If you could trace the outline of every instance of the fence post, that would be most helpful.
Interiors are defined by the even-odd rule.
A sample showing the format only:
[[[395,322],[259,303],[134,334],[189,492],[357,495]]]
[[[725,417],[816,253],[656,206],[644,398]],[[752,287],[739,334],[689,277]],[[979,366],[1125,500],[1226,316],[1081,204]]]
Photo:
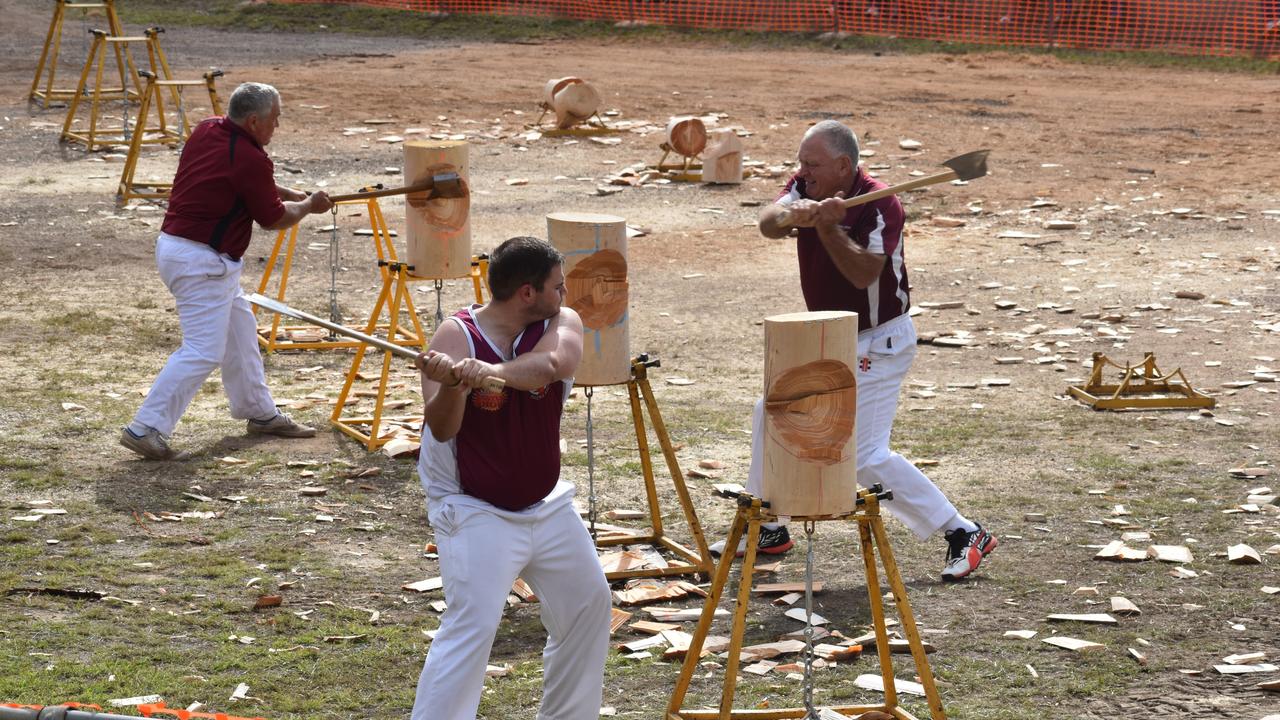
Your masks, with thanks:
[[[1051,49],[1055,47],[1056,41],[1056,22],[1057,20],[1055,4],[1055,0],[1048,0],[1048,13],[1049,17],[1048,38],[1048,47]]]
[[[839,15],[839,0],[831,0],[830,9],[832,20],[833,33],[838,37],[840,32]]]

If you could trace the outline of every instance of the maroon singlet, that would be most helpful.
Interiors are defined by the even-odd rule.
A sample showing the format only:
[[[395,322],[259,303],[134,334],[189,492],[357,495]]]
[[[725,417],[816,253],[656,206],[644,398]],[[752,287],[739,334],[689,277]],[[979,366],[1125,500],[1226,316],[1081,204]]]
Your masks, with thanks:
[[[522,510],[544,499],[556,485],[560,474],[559,430],[564,398],[564,381],[557,381],[533,392],[507,388],[497,393],[474,388],[467,399],[461,427],[455,438],[456,458],[460,485],[465,493],[507,510]],[[495,365],[504,361],[481,332],[470,309],[463,309],[454,316],[466,330],[476,359]],[[513,357],[531,351],[545,332],[550,321],[533,322],[516,338]]]

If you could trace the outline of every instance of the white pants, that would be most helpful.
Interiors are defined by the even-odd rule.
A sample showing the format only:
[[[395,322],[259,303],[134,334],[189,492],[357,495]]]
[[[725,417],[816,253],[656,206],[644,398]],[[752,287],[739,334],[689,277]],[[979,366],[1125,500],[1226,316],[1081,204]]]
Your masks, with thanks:
[[[223,385],[233,417],[241,419],[262,419],[272,417],[277,410],[266,384],[263,364],[258,347],[256,318],[239,285],[241,263],[221,255],[208,245],[161,233],[157,241],[156,256],[160,277],[176,299],[183,345],[170,356],[133,420],[169,435],[204,382],[214,369],[221,367]]]
[[[893,490],[893,499],[883,504],[884,508],[901,520],[919,539],[926,539],[956,514],[956,509],[932,481],[903,456],[889,449],[889,442],[903,380],[916,354],[916,333],[911,317],[904,315],[878,327],[860,333],[855,368],[857,383],[856,434],[858,483],[867,488],[879,482],[885,490]],[[760,497],[763,489],[763,399],[755,404],[752,420],[752,455],[746,488],[751,494]]]
[[[590,537],[572,506],[571,491],[532,509],[516,513],[505,511],[466,495],[451,495],[430,504],[429,517],[434,528],[447,608],[421,673],[411,720],[474,720],[480,700],[489,653],[513,582],[522,577],[540,599],[541,620],[549,635],[543,654],[543,697],[538,720],[597,720],[601,708],[604,665],[608,651],[611,595]]]

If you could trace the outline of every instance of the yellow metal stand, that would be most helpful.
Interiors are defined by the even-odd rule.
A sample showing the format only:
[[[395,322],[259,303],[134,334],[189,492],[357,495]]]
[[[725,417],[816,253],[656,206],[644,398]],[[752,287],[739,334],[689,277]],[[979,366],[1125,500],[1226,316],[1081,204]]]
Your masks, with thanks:
[[[659,144],[664,154],[653,168],[664,174],[669,180],[681,182],[701,182],[702,176],[702,162],[697,156],[683,156],[680,164],[667,164],[666,160],[675,150],[666,142]]]
[[[1099,352],[1093,353],[1092,373],[1084,386],[1069,386],[1070,394],[1097,410],[1138,409],[1190,409],[1215,407],[1216,400],[1192,388],[1180,368],[1163,375],[1155,364],[1154,353],[1147,351],[1140,365],[1118,365]],[[1123,375],[1120,384],[1106,384],[1101,376],[1108,365],[1122,371]]]
[[[222,109],[215,85],[215,79],[223,75],[223,71],[215,69],[205,73],[202,80],[158,80],[154,73],[144,70],[137,72],[147,80],[138,112],[139,121],[133,133],[117,192],[117,203],[122,206],[134,199],[167,199],[172,189],[172,182],[139,182],[135,180],[136,169],[146,130],[144,126],[153,104],[159,117],[159,133],[168,134],[161,88],[171,88],[175,90],[190,86],[206,86],[214,115],[222,115]],[[183,107],[179,102],[176,106],[180,123],[179,140],[184,141],[190,136],[192,126],[189,122]]]
[[[131,142],[131,133],[144,135],[141,142],[145,144],[173,144],[181,139],[180,132],[168,129],[161,112],[158,132],[146,127],[146,117],[140,115],[131,129],[128,119],[128,106],[130,102],[141,99],[144,91],[133,64],[129,48],[131,44],[142,43],[146,46],[151,74],[166,81],[173,79],[158,39],[163,28],[153,27],[147,29],[142,36],[118,36],[99,29],[90,30],[94,38],[76,89],[71,97],[60,138],[60,142],[78,142],[84,144],[86,150],[91,152],[103,147]],[[104,102],[121,102],[125,108],[118,126],[99,127],[99,119],[104,110]],[[108,47],[114,53],[120,81],[120,87],[104,87],[104,71]],[[89,99],[89,114],[87,131],[72,130],[81,104],[86,95]],[[169,87],[175,107],[181,107],[177,87]],[[87,88],[91,71],[94,75],[92,92]],[[132,87],[128,86],[125,71],[128,66]]]
[[[412,266],[400,262],[379,260],[378,264],[383,273],[383,286],[368,322],[363,330],[364,334],[372,334],[376,329],[385,328],[388,338],[401,345],[417,345],[425,350],[427,346],[426,335],[410,299],[410,283],[438,279],[421,277],[409,274]],[[330,419],[336,428],[360,442],[370,451],[376,450],[390,439],[382,434],[383,423],[394,423],[421,427],[422,414],[405,417],[389,417],[384,415],[393,353],[384,349],[379,381],[373,394],[375,401],[373,415],[342,416],[347,400],[351,395],[369,347],[366,343],[356,341],[355,355]],[[474,258],[470,274],[477,304],[483,302],[482,277],[487,276],[487,255]],[[400,326],[399,315],[402,310],[407,310],[412,324],[412,330]],[[381,320],[385,308],[390,321],[383,326]]]
[[[526,126],[526,129],[536,130],[546,137],[575,136],[596,136],[621,132],[622,130],[608,126],[597,112],[583,122],[570,128],[563,129],[555,127],[542,127],[542,121],[546,114],[554,110],[544,102],[539,105],[542,111],[535,123]]]
[[[733,704],[743,644],[746,614],[752,583],[760,527],[763,522],[776,521],[776,517],[766,512],[760,499],[744,494],[738,497],[739,507],[701,615],[665,716],[665,720],[774,720],[809,717],[809,708],[734,709]],[[945,720],[946,716],[887,536],[879,509],[879,502],[892,496],[876,486],[858,491],[858,508],[850,514],[790,519],[809,522],[838,520],[858,523],[884,694],[883,704],[832,706],[831,710],[843,715],[855,716],[872,711],[880,711],[900,720],[916,720],[914,716],[899,705],[887,628],[876,563],[878,554],[923,688],[932,720]],[[719,709],[683,710],[684,701],[693,677],[700,669],[701,654],[720,600],[727,588],[736,548],[745,532],[746,536],[745,556],[741,567]]]
[[[115,10],[114,0],[104,0],[100,2],[74,2],[70,0],[55,0],[54,11],[27,99],[31,102],[38,102],[48,109],[51,102],[71,99],[77,92],[72,88],[54,88],[63,30],[63,25],[67,10],[81,10],[87,13],[93,10],[105,10],[109,31],[113,35],[123,35],[122,27]],[[134,72],[131,59],[128,66],[130,74]],[[44,87],[40,87],[44,78]]]
[[[631,375],[627,387],[645,487],[650,526],[648,532],[634,533],[617,530],[596,536],[597,547],[650,543],[675,555],[680,560],[668,564],[666,568],[623,570],[605,573],[610,582],[631,578],[702,574],[709,575],[714,567],[714,559],[707,544],[668,433],[660,413],[647,373],[648,368],[658,366],[659,361],[643,354],[632,360]],[[696,547],[691,549],[672,540],[664,531],[644,415],[647,410],[654,432],[668,467],[679,502]]]

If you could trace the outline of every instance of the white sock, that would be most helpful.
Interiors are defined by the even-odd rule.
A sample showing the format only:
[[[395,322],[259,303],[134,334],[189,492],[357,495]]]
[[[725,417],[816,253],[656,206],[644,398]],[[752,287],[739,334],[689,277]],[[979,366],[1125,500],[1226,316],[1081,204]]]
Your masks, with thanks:
[[[943,527],[949,529],[961,529],[967,532],[973,532],[979,529],[977,524],[969,520],[958,512],[956,512],[951,519],[944,523]]]
[[[782,526],[780,523],[774,522],[766,522],[761,524],[762,528],[771,530],[775,530]]]

